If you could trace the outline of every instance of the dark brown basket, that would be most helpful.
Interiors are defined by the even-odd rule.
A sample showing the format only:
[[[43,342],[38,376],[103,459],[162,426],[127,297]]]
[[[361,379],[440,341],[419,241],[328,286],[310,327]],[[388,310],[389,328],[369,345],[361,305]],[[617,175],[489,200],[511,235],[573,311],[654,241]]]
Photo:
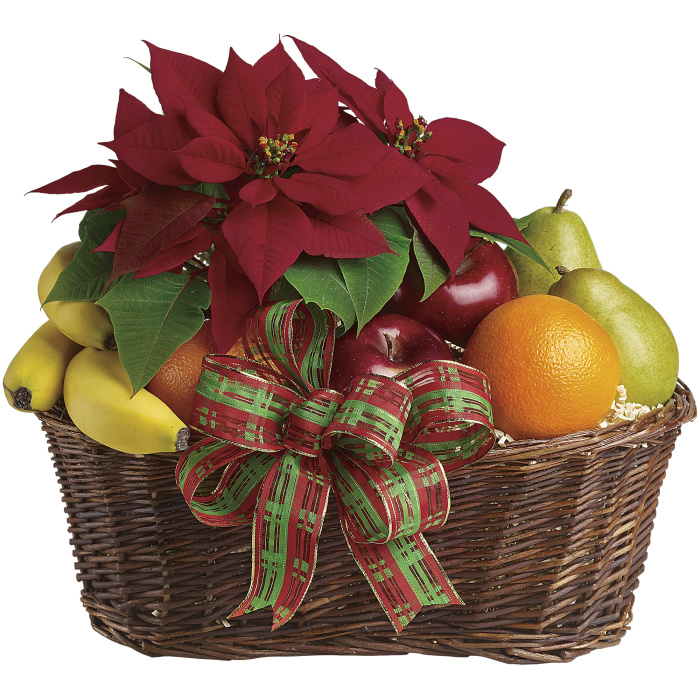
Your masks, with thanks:
[[[479,464],[449,476],[453,509],[445,527],[426,536],[466,605],[424,609],[398,637],[354,562],[342,535],[332,498],[320,543],[316,573],[304,604],[289,623],[272,634],[269,608],[225,623],[220,622],[244,599],[251,578],[250,528],[218,529],[199,524],[187,507],[173,477],[177,455],[134,456],[113,451],[82,435],[59,408],[41,415],[65,503],[83,601],[95,631],[145,654],[227,659],[277,655],[328,654],[398,654],[410,652],[460,656],[476,655],[514,663],[567,661],[595,649],[617,644],[628,628],[637,580],[643,569],[661,483],[681,425],[697,416],[693,395],[680,381],[673,398],[664,408],[635,421],[546,441],[523,441],[494,449]]]

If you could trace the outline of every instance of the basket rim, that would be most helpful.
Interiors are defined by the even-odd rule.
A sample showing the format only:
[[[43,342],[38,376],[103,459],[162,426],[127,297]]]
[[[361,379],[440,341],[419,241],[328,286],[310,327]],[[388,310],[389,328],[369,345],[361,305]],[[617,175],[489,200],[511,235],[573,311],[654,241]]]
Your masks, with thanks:
[[[670,430],[678,428],[683,424],[693,421],[697,416],[697,408],[695,400],[690,388],[679,378],[676,387],[671,397],[663,407],[655,409],[634,420],[625,420],[600,428],[581,431],[550,439],[530,439],[518,440],[502,445],[496,444],[488,454],[480,460],[477,464],[487,464],[503,460],[504,457],[526,459],[531,456],[540,459],[555,453],[560,457],[583,450],[598,452],[624,444],[629,446],[631,440],[633,444],[648,442]]]
[[[503,445],[495,444],[488,453],[469,468],[476,469],[498,463],[503,466],[504,461],[523,460],[527,464],[517,463],[512,466],[518,470],[535,470],[546,465],[546,459],[551,456],[562,458],[570,454],[585,452],[593,454],[623,445],[628,447],[652,441],[670,430],[678,429],[682,424],[693,421],[697,416],[697,406],[691,390],[682,380],[678,379],[675,391],[667,403],[661,408],[655,409],[635,420],[622,421],[605,427],[581,431],[549,439],[531,439],[517,440]],[[83,433],[72,421],[61,401],[47,411],[35,413],[40,420],[62,432],[79,436],[90,442],[99,443]],[[166,452],[149,456],[154,457],[159,455],[171,457],[180,453]],[[190,440],[189,446],[195,444],[200,438]]]

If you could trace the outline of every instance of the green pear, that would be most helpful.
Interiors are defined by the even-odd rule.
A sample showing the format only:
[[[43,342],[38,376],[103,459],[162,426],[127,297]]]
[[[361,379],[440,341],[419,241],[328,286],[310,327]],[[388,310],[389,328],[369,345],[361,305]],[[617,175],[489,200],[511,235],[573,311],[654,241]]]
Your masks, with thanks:
[[[549,288],[549,294],[563,298],[576,304],[593,317],[608,331],[618,351],[621,366],[620,381],[626,388],[628,401],[649,406],[664,404],[673,394],[678,376],[679,360],[677,344],[669,327],[661,315],[646,301],[612,274],[601,269],[583,268],[569,271],[562,267],[557,270],[563,276]]]
[[[564,205],[571,196],[571,190],[567,189],[562,194],[556,206],[538,209],[527,226],[522,232],[526,239],[549,267],[549,271],[534,261],[509,247],[505,251],[511,260],[516,270],[519,284],[519,296],[548,293],[550,286],[560,278],[555,271],[556,266],[561,265],[569,269],[582,268],[600,268],[601,266],[589,233],[582,219],[575,212],[563,210]]]

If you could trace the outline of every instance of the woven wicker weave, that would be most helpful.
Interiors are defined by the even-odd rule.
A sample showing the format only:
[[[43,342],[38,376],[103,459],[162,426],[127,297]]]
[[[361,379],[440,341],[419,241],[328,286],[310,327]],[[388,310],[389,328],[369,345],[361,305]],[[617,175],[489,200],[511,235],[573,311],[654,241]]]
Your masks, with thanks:
[[[199,524],[188,509],[173,479],[177,455],[133,456],[112,451],[81,434],[59,408],[40,415],[57,470],[83,590],[82,599],[96,631],[144,654],[226,659],[305,654],[393,654],[410,652],[462,656],[477,655],[514,663],[567,661],[595,649],[617,644],[629,626],[634,592],[644,565],[661,483],[681,425],[696,416],[694,398],[681,382],[670,403],[637,421],[547,441],[525,441],[493,449],[480,464],[449,476],[453,509],[445,527],[426,536],[466,605],[426,609],[397,637],[356,565],[343,538],[332,498],[320,543],[315,576],[305,602],[291,622],[272,634],[269,609],[231,621],[230,627],[220,623],[246,595],[250,580],[250,528],[218,529]]]

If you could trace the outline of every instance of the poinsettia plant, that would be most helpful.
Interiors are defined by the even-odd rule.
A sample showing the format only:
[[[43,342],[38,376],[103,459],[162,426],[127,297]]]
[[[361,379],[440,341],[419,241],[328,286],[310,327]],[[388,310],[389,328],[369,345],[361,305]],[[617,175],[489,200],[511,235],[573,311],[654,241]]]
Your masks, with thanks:
[[[78,231],[83,245],[58,280],[47,300],[94,300],[109,312],[121,358],[136,391],[145,385],[176,348],[197,332],[208,313],[219,350],[225,353],[240,336],[246,315],[265,299],[300,298],[334,312],[342,322],[339,332],[361,327],[381,310],[401,284],[412,249],[424,276],[426,296],[450,276],[481,235],[498,240],[536,258],[509,212],[480,184],[496,171],[504,144],[477,125],[454,117],[428,122],[410,110],[404,93],[380,70],[374,88],[355,77],[315,48],[294,38],[303,58],[317,77],[308,80],[280,43],[251,65],[231,50],[223,71],[197,59],[150,45],[150,74],[163,113],[156,113],[123,89],[120,93],[112,140],[103,144],[115,153],[110,165],[90,165],[34,191],[55,194],[89,192],[58,215],[86,211]]]

